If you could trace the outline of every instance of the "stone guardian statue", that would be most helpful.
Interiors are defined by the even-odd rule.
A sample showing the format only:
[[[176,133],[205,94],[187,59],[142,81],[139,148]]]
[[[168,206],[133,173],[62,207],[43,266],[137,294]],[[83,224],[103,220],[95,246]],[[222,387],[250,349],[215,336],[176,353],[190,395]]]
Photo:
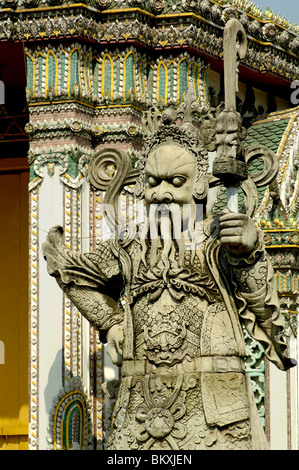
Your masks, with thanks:
[[[106,189],[107,219],[111,224],[112,236],[90,253],[83,254],[70,251],[63,243],[63,228],[51,228],[43,248],[49,274],[55,277],[59,285],[79,310],[98,331],[114,363],[121,366],[122,377],[112,420],[112,431],[108,446],[109,450],[247,450],[268,448],[244,363],[245,349],[243,327],[264,346],[266,357],[283,371],[295,365],[287,356],[283,333],[283,319],[280,313],[272,266],[265,251],[262,232],[256,229],[251,216],[255,208],[255,186],[272,180],[275,176],[275,164],[266,165],[269,170],[251,177],[247,172],[248,162],[257,156],[268,162],[274,157],[265,149],[242,150],[242,131],[238,116],[234,109],[227,109],[218,117],[216,135],[218,148],[213,175],[208,174],[208,154],[200,138],[200,127],[193,123],[193,113],[201,111],[191,88],[178,111],[166,110],[156,122],[152,114],[148,120],[152,127],[145,141],[138,171],[132,171],[126,155],[117,149],[102,149],[90,164],[90,182],[97,188]],[[242,185],[247,195],[247,211],[243,214],[226,207],[220,216],[214,217],[207,212],[206,204],[209,187],[222,181],[229,187],[230,183]],[[145,202],[144,223],[133,232],[128,224],[124,232],[117,217],[117,197],[124,184],[135,181],[135,198]],[[105,184],[99,179],[105,167],[115,161],[116,171]]]

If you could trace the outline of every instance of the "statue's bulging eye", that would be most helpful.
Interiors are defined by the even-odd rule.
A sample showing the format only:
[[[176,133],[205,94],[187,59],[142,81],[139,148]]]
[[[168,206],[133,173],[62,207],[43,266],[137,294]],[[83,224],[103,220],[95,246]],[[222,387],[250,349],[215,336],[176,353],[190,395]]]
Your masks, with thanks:
[[[148,175],[148,183],[152,186],[156,186],[158,184],[158,180],[154,177],[150,175],[149,177]]]
[[[173,186],[178,187],[182,186],[185,182],[186,180],[185,178],[180,176],[177,176],[173,178],[172,182]]]

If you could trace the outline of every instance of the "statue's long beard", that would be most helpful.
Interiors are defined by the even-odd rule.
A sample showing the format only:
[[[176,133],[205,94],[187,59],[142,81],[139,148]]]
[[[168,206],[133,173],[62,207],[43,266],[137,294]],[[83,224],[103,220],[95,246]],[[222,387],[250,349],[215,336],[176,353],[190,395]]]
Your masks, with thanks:
[[[191,251],[191,256],[195,254],[195,250],[202,241],[202,212],[198,213],[194,207],[190,205],[182,207],[177,204],[172,203],[170,204],[150,204],[147,211],[147,219],[141,234],[142,260],[145,266],[153,270],[158,269],[163,271],[163,277],[165,281],[170,268],[179,269],[183,267],[185,250]]]

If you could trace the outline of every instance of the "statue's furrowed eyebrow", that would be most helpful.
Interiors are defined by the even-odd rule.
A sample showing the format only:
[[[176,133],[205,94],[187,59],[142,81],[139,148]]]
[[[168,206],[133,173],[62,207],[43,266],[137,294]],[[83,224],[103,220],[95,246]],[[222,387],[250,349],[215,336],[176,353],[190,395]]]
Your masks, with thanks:
[[[153,167],[150,163],[146,162],[146,166],[145,169],[146,167],[146,171],[147,173],[151,172],[154,173],[155,169]]]
[[[170,176],[177,173],[180,168],[190,165],[193,165],[193,162],[187,162],[189,163],[184,163],[176,167],[172,170],[169,170],[168,175],[169,176]]]
[[[186,154],[185,150],[181,149],[181,152],[178,154],[177,155],[175,158],[175,160],[176,160],[181,157],[185,152]]]

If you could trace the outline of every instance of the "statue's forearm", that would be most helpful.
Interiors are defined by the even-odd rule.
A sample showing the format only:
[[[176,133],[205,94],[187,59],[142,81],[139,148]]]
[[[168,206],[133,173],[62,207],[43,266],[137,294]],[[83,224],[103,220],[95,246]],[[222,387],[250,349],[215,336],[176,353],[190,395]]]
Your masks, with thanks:
[[[284,339],[284,319],[280,312],[280,306],[275,281],[274,271],[269,257],[266,252],[262,242],[262,237],[260,233],[258,242],[255,248],[247,258],[237,260],[231,259],[231,267],[234,284],[236,288],[235,295],[239,302],[238,305],[239,314],[250,336],[262,344],[265,349],[265,354],[268,359],[275,364],[279,369],[284,370],[294,366],[294,362],[286,355],[287,348]]]
[[[255,248],[249,257],[238,260],[230,255],[227,256],[232,269],[234,282],[236,284],[238,293],[241,295],[246,302],[249,309],[261,320],[265,320],[271,317],[272,313],[272,308],[266,305],[266,298],[269,287],[269,280],[271,267],[264,248],[263,237],[260,232]],[[276,288],[272,284],[272,288]]]
[[[118,289],[111,284],[111,279],[119,274],[119,265],[118,261],[111,252],[105,243],[91,253],[83,254],[72,251],[65,246],[63,240],[63,229],[57,225],[49,231],[46,241],[43,245],[43,250],[44,256],[47,261],[48,271],[50,275],[55,277],[59,285],[85,318],[105,337],[105,333],[112,325],[122,322],[122,314],[117,302]],[[100,290],[104,290],[106,293],[111,292],[112,298],[108,295],[103,294]]]
[[[272,314],[272,310],[271,306],[267,306],[265,301],[269,287],[268,282],[268,263],[265,255],[252,266],[242,269],[238,268],[234,268],[234,273],[239,292],[246,301],[249,308],[259,319],[264,320],[270,318]]]
[[[267,262],[265,254],[262,254],[260,258],[252,265],[240,267],[233,266],[234,277],[240,291],[245,294],[253,294],[262,289],[266,285],[268,268]]]
[[[120,323],[123,319],[122,314],[116,301],[106,295],[99,292],[97,290],[72,284],[64,287],[63,290],[80,312],[92,325],[97,331],[106,331],[115,324]]]

